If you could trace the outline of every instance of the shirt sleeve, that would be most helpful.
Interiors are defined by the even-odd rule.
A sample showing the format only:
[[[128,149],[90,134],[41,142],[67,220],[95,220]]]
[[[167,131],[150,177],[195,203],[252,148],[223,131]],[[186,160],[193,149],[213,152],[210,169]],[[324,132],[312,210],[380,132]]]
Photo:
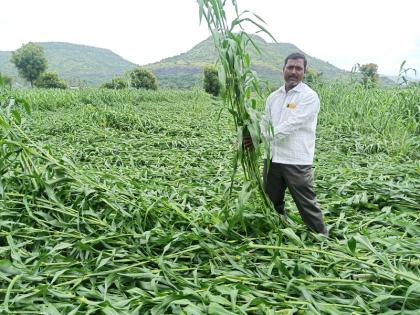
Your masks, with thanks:
[[[312,93],[305,96],[296,104],[296,108],[292,109],[287,109],[291,111],[288,119],[279,125],[275,126],[274,131],[274,136],[277,138],[282,138],[290,134],[299,129],[307,123],[314,119],[318,113],[320,108],[320,102],[318,97],[316,93]]]
[[[271,97],[268,97],[266,103],[265,109],[261,117],[260,126],[262,138],[263,136],[267,141],[271,141],[273,137],[272,126],[272,122],[270,109]]]

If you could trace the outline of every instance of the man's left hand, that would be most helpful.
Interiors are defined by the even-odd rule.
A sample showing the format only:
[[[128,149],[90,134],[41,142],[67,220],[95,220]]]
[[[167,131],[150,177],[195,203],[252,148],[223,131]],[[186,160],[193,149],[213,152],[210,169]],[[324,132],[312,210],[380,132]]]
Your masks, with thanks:
[[[249,136],[243,138],[243,146],[247,149],[253,149],[254,147],[252,140],[253,139]]]

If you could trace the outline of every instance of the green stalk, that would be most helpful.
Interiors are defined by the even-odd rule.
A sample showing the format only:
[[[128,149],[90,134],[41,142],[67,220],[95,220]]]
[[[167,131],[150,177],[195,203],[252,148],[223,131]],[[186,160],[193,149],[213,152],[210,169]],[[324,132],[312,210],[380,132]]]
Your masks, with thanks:
[[[313,252],[342,259],[346,261],[351,261],[367,265],[373,268],[380,269],[393,272],[393,273],[405,278],[416,282],[420,282],[420,278],[412,276],[406,273],[401,272],[392,268],[387,269],[386,267],[366,261],[361,260],[347,255],[341,255],[327,251],[323,250],[319,250],[314,248],[304,248],[285,246],[263,245],[256,244],[250,243],[249,246],[250,248],[261,249],[274,249],[283,251],[306,252]]]
[[[221,96],[224,103],[232,115],[238,137],[238,148],[236,152],[235,162],[232,179],[236,172],[239,161],[242,166],[246,181],[251,181],[253,187],[258,190],[266,205],[271,207],[271,203],[263,188],[259,164],[261,156],[260,142],[261,142],[259,123],[256,107],[257,99],[251,94],[252,90],[257,93],[259,98],[262,98],[260,83],[257,77],[251,68],[250,56],[248,50],[252,46],[259,52],[258,48],[249,34],[244,31],[242,23],[247,22],[257,27],[258,31],[266,34],[273,38],[271,34],[255,19],[262,21],[259,17],[244,17],[244,13],[239,14],[236,1],[232,0],[232,5],[236,15],[232,21],[228,22],[225,9],[226,1],[216,0],[197,0],[199,7],[200,22],[204,18],[212,35],[218,55],[219,71],[219,77],[222,88]],[[245,148],[242,144],[244,137],[252,137],[254,148]]]

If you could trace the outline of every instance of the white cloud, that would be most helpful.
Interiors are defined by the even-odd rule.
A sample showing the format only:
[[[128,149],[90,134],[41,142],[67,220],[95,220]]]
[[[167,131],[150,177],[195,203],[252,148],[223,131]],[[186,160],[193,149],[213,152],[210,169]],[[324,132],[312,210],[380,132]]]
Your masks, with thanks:
[[[139,0],[75,0],[71,1],[55,0],[15,0],[7,2],[6,9],[0,11],[0,26],[1,32],[0,50],[14,50],[29,41],[62,41],[90,45],[110,49],[128,60],[141,64],[153,62],[186,51],[209,35],[205,25],[199,26],[198,19],[198,7],[195,0],[155,0],[151,1]],[[407,59],[407,65],[416,68],[420,71],[420,29],[417,16],[420,11],[420,1],[414,0],[368,0],[337,1],[329,0],[302,0],[298,2],[271,0],[238,0],[240,10],[249,9],[264,18],[268,24],[268,28],[280,42],[291,42],[309,54],[348,70],[356,63],[376,62],[381,73],[396,74],[402,61]]]

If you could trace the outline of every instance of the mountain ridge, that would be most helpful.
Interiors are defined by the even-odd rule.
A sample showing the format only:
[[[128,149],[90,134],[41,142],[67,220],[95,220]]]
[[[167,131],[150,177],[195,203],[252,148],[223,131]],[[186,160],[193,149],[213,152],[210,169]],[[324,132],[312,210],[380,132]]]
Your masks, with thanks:
[[[126,71],[139,66],[125,59],[108,49],[85,45],[62,42],[41,42],[36,44],[43,48],[48,65],[47,71],[52,71],[56,72],[64,79],[75,85],[88,85],[97,86],[105,82],[110,80],[115,76],[123,74]],[[0,51],[0,72],[13,77],[16,81],[23,82],[18,78],[18,74],[16,69],[10,61],[11,51]]]
[[[43,48],[48,62],[48,71],[53,71],[72,85],[81,86],[98,86],[116,76],[121,75],[139,65],[125,59],[108,49],[85,45],[62,42],[42,42],[37,44]],[[147,64],[142,66],[155,74],[161,87],[168,88],[191,88],[195,86],[202,87],[203,66],[216,63],[217,55],[211,36],[195,45],[189,50],[178,55],[165,58],[157,62]],[[308,58],[308,67],[322,73],[322,77],[327,80],[332,80],[349,77],[350,73],[322,60],[307,54],[291,43],[271,43],[258,36],[254,35],[253,39],[259,47],[262,53],[258,54],[254,49],[250,47],[251,63],[253,68],[261,79],[268,82],[270,86],[279,86],[282,82],[282,64],[285,57],[292,52],[301,52]],[[10,76],[16,81],[23,84],[23,80],[19,77],[16,69],[10,61],[12,51],[0,51],[0,72]]]
[[[168,57],[158,62],[148,64],[143,66],[155,73],[161,83],[166,86],[175,87],[190,87],[201,83],[202,79],[202,69],[205,64],[214,64],[217,59],[217,54],[211,37],[210,37],[196,45],[188,51],[175,56]],[[260,48],[261,54],[257,53],[255,49],[250,48],[251,62],[252,67],[258,74],[261,79],[268,81],[270,85],[275,86],[279,85],[282,81],[281,73],[283,61],[287,55],[293,52],[300,52],[304,54],[308,60],[308,67],[323,73],[323,77],[327,79],[337,79],[348,76],[348,72],[307,54],[294,45],[289,43],[272,43],[266,42],[263,38],[254,35],[253,39]]]

